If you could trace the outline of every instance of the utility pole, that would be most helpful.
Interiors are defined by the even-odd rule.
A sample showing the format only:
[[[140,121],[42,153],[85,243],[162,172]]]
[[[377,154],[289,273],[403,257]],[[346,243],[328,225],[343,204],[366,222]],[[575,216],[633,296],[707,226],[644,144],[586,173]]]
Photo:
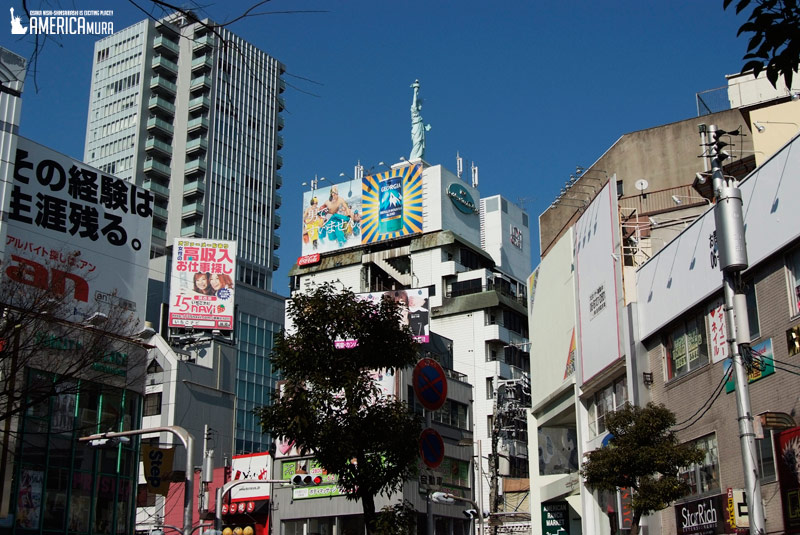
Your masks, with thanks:
[[[738,131],[726,132],[711,124],[708,128],[713,189],[715,200],[715,235],[719,256],[719,265],[723,274],[724,304],[728,344],[734,372],[739,431],[751,535],[762,535],[766,532],[764,510],[762,500],[754,430],[749,394],[747,364],[752,364],[752,358],[746,300],[740,273],[748,267],[744,229],[741,191],[733,178],[724,176],[721,163],[729,156],[722,149],[729,144],[720,139],[728,135],[738,135]]]

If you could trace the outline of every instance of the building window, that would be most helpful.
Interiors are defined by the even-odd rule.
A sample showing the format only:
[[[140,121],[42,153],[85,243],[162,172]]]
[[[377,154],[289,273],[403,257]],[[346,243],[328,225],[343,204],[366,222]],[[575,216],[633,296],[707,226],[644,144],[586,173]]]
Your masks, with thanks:
[[[797,249],[790,254],[787,259],[787,265],[789,272],[791,301],[792,305],[792,316],[800,315],[800,249]]]
[[[608,413],[613,412],[622,408],[628,400],[627,393],[627,384],[624,377],[615,381],[595,394],[593,399],[590,401],[589,414],[590,420],[589,427],[594,436],[598,436],[606,432],[605,417]]]
[[[156,393],[145,394],[144,409],[143,416],[153,416],[162,414],[161,413],[162,395],[161,391]]]
[[[758,456],[758,466],[760,473],[761,481],[773,481],[777,478],[775,459],[773,429],[764,429],[764,438],[756,439],[755,444]]]
[[[709,355],[704,315],[695,315],[668,334],[666,342],[667,358],[667,379],[673,379],[679,377],[704,365],[709,362]]]
[[[705,457],[701,462],[679,471],[680,477],[686,481],[690,488],[689,495],[702,495],[720,491],[719,470],[719,462],[717,440],[715,434],[711,434],[691,442],[705,452]]]
[[[448,399],[438,411],[432,412],[432,421],[438,423],[466,430],[469,429],[467,422],[467,405],[452,401]]]
[[[493,399],[494,394],[493,377],[487,377],[486,380],[486,399]]]
[[[746,284],[745,293],[748,317],[748,325],[750,333],[750,339],[752,340],[760,337],[760,332],[759,319],[756,295],[756,290],[754,281],[751,281]]]

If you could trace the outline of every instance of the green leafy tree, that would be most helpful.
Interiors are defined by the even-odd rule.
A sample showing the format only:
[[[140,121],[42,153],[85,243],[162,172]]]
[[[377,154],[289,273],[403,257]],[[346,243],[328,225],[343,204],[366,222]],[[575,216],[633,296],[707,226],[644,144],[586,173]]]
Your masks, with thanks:
[[[386,514],[376,513],[375,496],[391,494],[402,489],[403,483],[415,474],[418,458],[418,440],[421,430],[419,418],[411,413],[406,404],[393,397],[381,395],[375,376],[395,372],[411,365],[417,360],[417,346],[408,328],[401,325],[399,304],[387,299],[374,303],[359,299],[350,291],[340,291],[328,283],[307,294],[294,296],[287,304],[287,313],[295,329],[277,340],[271,356],[273,366],[286,382],[282,392],[276,395],[272,405],[258,409],[263,430],[275,437],[285,437],[295,441],[297,446],[311,452],[325,471],[338,475],[338,485],[345,490],[349,499],[360,500],[369,533],[378,533],[378,521]],[[358,341],[342,348],[342,341]]]
[[[662,405],[648,403],[644,408],[628,404],[622,409],[605,415],[605,425],[612,436],[607,447],[590,452],[580,471],[590,489],[611,492],[628,487],[632,496],[632,518],[631,535],[638,535],[641,517],[665,508],[673,501],[687,494],[690,490],[688,484],[678,475],[679,469],[701,462],[705,454],[701,449],[689,444],[680,444],[672,428],[676,422],[674,414]]]
[[[755,4],[745,23],[740,26],[737,36],[743,33],[752,33],[748,45],[746,54],[743,58],[746,62],[742,69],[742,73],[752,70],[756,76],[765,69],[767,78],[776,88],[778,79],[782,75],[788,88],[791,88],[793,74],[797,71],[800,58],[800,6],[796,0],[737,0],[735,9],[737,14],[747,10],[751,3]],[[728,8],[735,0],[723,0],[724,9]]]

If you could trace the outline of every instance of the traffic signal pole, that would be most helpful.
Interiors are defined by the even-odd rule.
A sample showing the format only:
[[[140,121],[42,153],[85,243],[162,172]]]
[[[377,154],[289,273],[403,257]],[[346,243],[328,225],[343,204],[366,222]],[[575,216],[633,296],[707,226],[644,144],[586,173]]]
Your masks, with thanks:
[[[741,280],[741,272],[748,267],[744,228],[741,192],[733,177],[725,177],[722,170],[722,162],[729,156],[722,150],[727,144],[721,138],[727,135],[735,135],[739,132],[730,133],[717,129],[716,125],[709,125],[713,193],[716,201],[714,209],[716,241],[719,254],[719,264],[723,274],[725,320],[730,357],[733,365],[740,441],[749,518],[750,535],[762,535],[766,533],[765,523],[752,413],[749,394],[748,371],[744,361],[744,356],[751,358],[749,325],[745,294]]]

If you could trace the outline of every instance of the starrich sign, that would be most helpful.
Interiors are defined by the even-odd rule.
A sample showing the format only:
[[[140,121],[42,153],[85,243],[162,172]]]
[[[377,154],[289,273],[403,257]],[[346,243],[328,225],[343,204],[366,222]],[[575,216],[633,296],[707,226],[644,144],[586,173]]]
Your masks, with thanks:
[[[676,518],[676,528],[678,535],[713,535],[726,533],[726,515],[727,495],[720,494],[680,504],[674,507]]]

